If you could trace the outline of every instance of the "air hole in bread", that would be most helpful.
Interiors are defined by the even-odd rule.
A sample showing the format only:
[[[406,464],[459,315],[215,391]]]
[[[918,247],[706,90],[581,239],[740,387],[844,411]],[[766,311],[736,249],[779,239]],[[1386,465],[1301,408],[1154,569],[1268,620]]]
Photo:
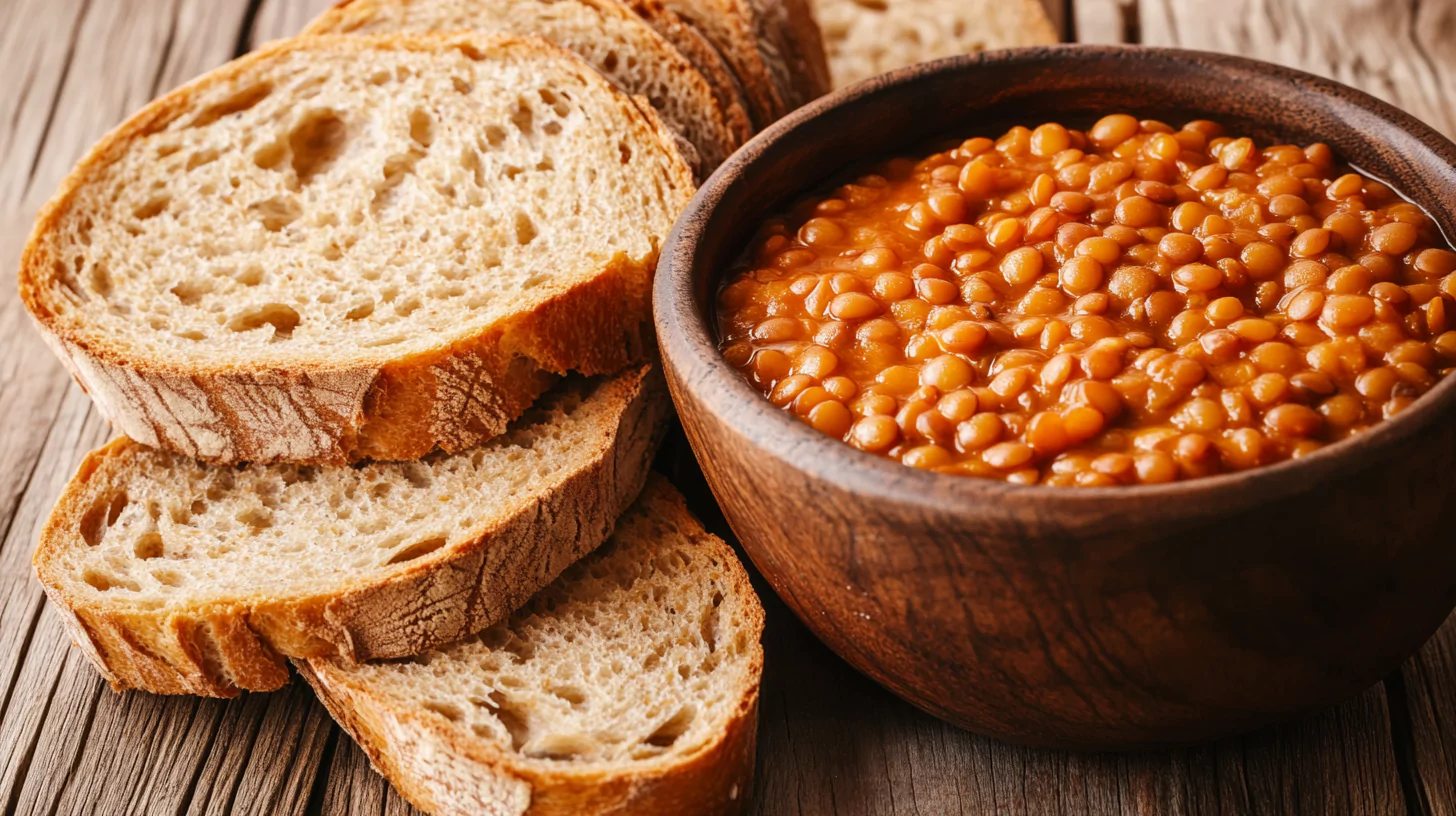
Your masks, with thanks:
[[[500,147],[504,142],[507,135],[505,130],[501,126],[493,124],[487,124],[484,129],[484,134],[487,144],[491,147]]]
[[[624,142],[619,141],[617,145],[621,163],[625,164],[629,163],[632,157],[632,148]]]
[[[458,76],[452,76],[452,83],[456,91],[463,95],[469,95],[473,89],[473,87],[470,82],[463,78]]]
[[[369,84],[377,86],[385,84],[391,80],[393,76],[392,72],[385,70],[381,70],[373,73],[366,80]]]
[[[275,232],[281,230],[301,217],[303,211],[302,206],[294,196],[281,195],[268,198],[250,205],[249,209],[268,231]]]
[[[433,484],[433,477],[427,468],[418,462],[408,462],[401,465],[401,473],[412,486],[418,489],[427,489]]]
[[[375,303],[371,300],[367,300],[351,308],[346,314],[346,318],[350,320],[361,320],[367,318],[373,314],[375,310]]]
[[[394,311],[401,317],[407,317],[415,311],[422,305],[418,298],[412,296],[398,303],[394,307]]]
[[[160,557],[164,554],[164,542],[159,532],[149,531],[138,537],[133,544],[134,555],[139,559],[145,560]]]
[[[485,55],[479,48],[472,44],[467,42],[461,42],[455,46],[458,51],[467,58],[473,61],[480,61],[485,59]]]
[[[679,710],[644,740],[645,744],[658,748],[665,749],[671,747],[691,726],[695,718],[695,712],[691,706],[685,706]]]
[[[270,83],[262,83],[242,90],[225,99],[206,108],[190,121],[187,127],[202,127],[210,124],[225,116],[243,112],[255,106],[269,95],[273,89]]]
[[[422,704],[423,708],[438,714],[444,717],[451,722],[460,722],[464,717],[463,712],[458,708],[450,704],[433,701],[428,701]]]
[[[710,654],[717,650],[717,635],[719,627],[719,608],[716,603],[705,611],[700,624],[700,638],[705,643]],[[721,594],[719,594],[719,600],[721,600]]]
[[[568,685],[566,686],[555,686],[549,689],[550,694],[567,703],[574,709],[582,709],[587,701],[587,697],[584,691],[580,688],[575,686]]]
[[[428,147],[432,144],[434,136],[434,121],[428,112],[420,108],[416,108],[411,111],[409,118],[410,136],[413,141],[424,147]]]
[[[238,513],[237,519],[251,528],[255,532],[272,527],[273,523],[272,512],[265,507],[249,507]]]
[[[72,303],[78,304],[83,300],[83,296],[75,278],[72,268],[58,260],[53,264],[52,277],[57,289]]]
[[[301,184],[308,184],[315,175],[327,169],[342,153],[347,140],[347,129],[343,121],[331,109],[308,111],[289,133],[288,143],[292,158],[292,167]]]
[[[530,740],[531,730],[527,714],[497,690],[493,690],[488,696],[489,703],[493,708],[493,714],[506,730],[510,738],[512,750],[518,751]]]
[[[108,268],[105,264],[97,262],[89,268],[88,276],[91,289],[103,298],[109,296],[112,291],[112,282]]]
[[[599,752],[600,748],[599,744],[589,736],[581,734],[549,734],[537,740],[536,745],[526,752],[527,757],[560,761],[571,761],[586,756],[591,756]]]
[[[534,125],[534,113],[528,100],[522,96],[517,98],[515,110],[511,116],[512,125],[522,134],[529,135],[533,133]]]
[[[96,546],[101,543],[107,529],[114,525],[128,504],[129,499],[124,491],[110,496],[99,497],[83,516],[80,525],[80,533],[84,541],[91,546]]]
[[[133,215],[136,219],[144,221],[153,218],[165,210],[171,202],[171,196],[163,194],[151,196],[147,201],[133,209]]]
[[[561,124],[557,122],[548,122],[543,127],[543,131],[548,135],[554,136],[559,134],[562,130]]]
[[[203,148],[189,155],[185,167],[185,171],[192,171],[216,160],[219,154],[217,150],[212,148]],[[206,194],[210,194],[210,191],[202,191]]]
[[[172,570],[153,570],[151,575],[157,582],[165,586],[172,587],[179,587],[183,585],[185,581],[184,577],[180,574]]]
[[[387,158],[382,169],[382,181],[376,185],[371,206],[377,209],[391,205],[394,201],[394,191],[414,169],[415,164],[422,155],[412,149],[409,153],[392,155]]]
[[[205,295],[213,291],[214,287],[212,280],[208,278],[194,278],[177,283],[169,290],[182,304],[190,306],[197,304]]]
[[[264,274],[264,270],[260,265],[254,264],[249,264],[236,272],[234,276],[236,281],[245,286],[256,286],[263,282]]]
[[[447,542],[447,538],[443,536],[435,536],[412,544],[399,551],[389,559],[388,564],[399,564],[418,559],[436,551],[443,547]]]
[[[164,159],[176,153],[181,149],[181,145],[176,143],[166,143],[158,146],[156,152],[157,159]]]
[[[288,339],[302,319],[296,310],[284,304],[274,303],[267,303],[237,315],[229,321],[228,328],[235,332],[254,331],[270,325],[273,329],[275,338]]]
[[[517,243],[524,246],[529,244],[538,236],[538,231],[534,222],[528,214],[521,212],[517,212],[514,219],[514,230]]]
[[[139,591],[140,587],[136,582],[129,579],[88,569],[83,574],[83,581],[98,591],[104,592],[116,589],[122,589],[134,592]]]
[[[252,158],[255,165],[261,169],[268,170],[275,170],[281,167],[288,154],[288,149],[283,143],[274,141],[259,148],[253,154]],[[213,151],[215,157],[216,153]]]
[[[463,169],[470,173],[472,180],[476,187],[485,188],[485,181],[484,170],[477,152],[469,146],[464,146],[461,151],[460,163]]]

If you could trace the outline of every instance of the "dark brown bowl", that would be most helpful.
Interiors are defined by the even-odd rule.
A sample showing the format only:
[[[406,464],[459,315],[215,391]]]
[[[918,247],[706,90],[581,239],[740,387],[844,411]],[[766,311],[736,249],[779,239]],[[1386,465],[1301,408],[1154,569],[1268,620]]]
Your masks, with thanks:
[[[1104,113],[1123,110],[1172,121],[1208,117],[1265,141],[1327,142],[1345,159],[1391,184],[1434,216],[1448,236],[1456,235],[1456,146],[1417,120],[1365,94],[1325,79],[1246,59],[1170,49],[1066,46],[956,58],[894,72],[814,102],[759,135],[708,179],[670,236],[656,278],[655,313],[668,379],[691,444],[735,532],[767,580],[814,632],[847,661],[913,704],[967,729],[1018,742],[1048,746],[1114,748],[1196,741],[1249,729],[1351,696],[1393,669],[1433,633],[1456,603],[1456,378],[1448,378],[1399,417],[1300,460],[1246,472],[1160,486],[1093,489],[1027,487],[920,472],[824,437],[771,405],[720,358],[711,307],[719,281],[761,220],[855,162],[908,151],[939,135],[994,135],[1008,123],[1088,122]]]

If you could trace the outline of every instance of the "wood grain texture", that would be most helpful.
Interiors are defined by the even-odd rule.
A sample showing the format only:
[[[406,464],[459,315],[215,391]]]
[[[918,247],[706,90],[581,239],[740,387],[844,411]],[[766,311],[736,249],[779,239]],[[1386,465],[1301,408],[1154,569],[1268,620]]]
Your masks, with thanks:
[[[1408,724],[1411,755],[1404,771],[1410,784],[1410,793],[1421,811],[1432,816],[1456,816],[1456,614],[1426,647],[1402,667],[1399,693],[1391,695],[1393,704],[1404,704],[1404,721]]]
[[[1126,755],[1067,754],[1012,747],[956,730],[898,701],[834,657],[760,584],[770,616],[754,813],[766,816],[849,814],[1266,814],[1373,813],[1456,815],[1456,618],[1389,682],[1329,711],[1239,739],[1181,751]],[[334,729],[304,687],[227,701],[111,694],[68,643],[29,573],[35,528],[82,452],[104,439],[108,431],[44,348],[8,288],[0,291],[0,644],[0,813],[196,814],[238,812],[403,816],[414,813],[370,767],[360,750]],[[12,0],[0,4],[0,63],[10,81],[0,103],[0,258],[12,269],[35,209],[84,147],[143,100],[257,43],[289,34],[329,2],[323,0]],[[1453,4],[1431,0],[1235,0],[1214,4],[1191,0],[1047,0],[1050,8],[1066,7],[1082,41],[1113,42],[1136,39],[1195,47],[1228,47],[1367,86],[1449,133],[1456,132],[1456,50],[1451,49]],[[728,533],[681,440],[660,461],[716,533]],[[1390,82],[1405,75],[1424,79],[1407,90]],[[1409,27],[1369,19],[1388,10]],[[1265,19],[1271,31],[1236,33]]]

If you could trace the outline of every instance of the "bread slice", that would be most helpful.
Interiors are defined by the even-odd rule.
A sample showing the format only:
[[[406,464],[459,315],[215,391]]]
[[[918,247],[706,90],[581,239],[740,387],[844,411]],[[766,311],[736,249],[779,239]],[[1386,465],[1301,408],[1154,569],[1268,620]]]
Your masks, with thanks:
[[[510,619],[466,641],[404,661],[353,665],[319,658],[298,665],[333,715],[365,749],[376,765],[415,806],[439,816],[473,815],[592,816],[611,814],[701,816],[742,812],[751,784],[761,663],[762,608],[731,548],[704,531],[661,477],[655,476],[604,547],[567,572]]]
[[[334,468],[290,465],[210,466],[121,438],[87,456],[45,524],[34,560],[39,580],[67,620],[74,639],[114,688],[221,696],[280,687],[287,679],[282,657],[341,656],[350,660],[404,656],[472,634],[502,618],[602,541],[641,488],[669,408],[659,372],[646,367],[607,380],[568,378],[500,436],[473,450],[452,455],[437,452],[420,461]]]
[[[214,462],[342,463],[363,458],[413,460],[436,448],[463,451],[500,432],[561,372],[612,373],[643,357],[650,344],[650,279],[661,242],[694,190],[694,179],[659,121],[576,56],[543,40],[458,36],[314,37],[274,43],[152,103],[93,148],[42,211],[21,262],[20,293],[44,333],[116,428],[139,442]]]
[[[807,0],[663,0],[666,6],[698,29],[719,51],[735,72],[750,103],[752,117],[759,128],[765,127],[792,110],[829,91],[830,76],[820,33]]]
[[[731,133],[742,143],[751,138],[755,131],[749,112],[749,104],[742,87],[724,58],[706,37],[695,27],[663,4],[662,0],[625,0],[630,8],[650,25],[694,66],[711,87]]]
[[[743,140],[731,132],[711,87],[697,69],[648,23],[617,0],[343,0],[320,15],[304,29],[304,35],[351,34],[435,33],[467,30],[496,35],[540,36],[575,53],[628,93],[647,99],[665,123],[693,145],[701,160],[700,175],[712,172]]]
[[[1059,37],[1039,0],[813,0],[814,11],[824,36],[834,87],[843,87],[899,67],[940,58],[997,49],[1058,43]]]

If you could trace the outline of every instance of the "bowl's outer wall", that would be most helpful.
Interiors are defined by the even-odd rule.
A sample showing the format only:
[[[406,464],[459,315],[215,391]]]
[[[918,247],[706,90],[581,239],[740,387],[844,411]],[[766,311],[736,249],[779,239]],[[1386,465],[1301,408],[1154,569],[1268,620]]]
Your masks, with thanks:
[[[690,441],[737,535],[772,585],[823,640],[850,662],[916,705],[973,730],[1020,742],[1078,747],[1122,747],[1197,740],[1245,729],[1350,695],[1392,669],[1435,630],[1456,602],[1456,393],[1446,381],[1398,420],[1297,463],[1158,489],[1080,491],[1026,488],[918,473],[822,437],[768,405],[717,354],[712,333],[712,294],[762,217],[863,160],[904,153],[939,135],[994,135],[1009,123],[1084,122],[1116,109],[1174,121],[1208,117],[1263,141],[1328,142],[1341,155],[1426,207],[1450,237],[1456,190],[1456,146],[1363,94],[1323,80],[1234,58],[1147,49],[1061,48],[955,60],[912,69],[819,102],[755,140],[711,178],[668,242],[657,281],[657,315],[668,379]]]

